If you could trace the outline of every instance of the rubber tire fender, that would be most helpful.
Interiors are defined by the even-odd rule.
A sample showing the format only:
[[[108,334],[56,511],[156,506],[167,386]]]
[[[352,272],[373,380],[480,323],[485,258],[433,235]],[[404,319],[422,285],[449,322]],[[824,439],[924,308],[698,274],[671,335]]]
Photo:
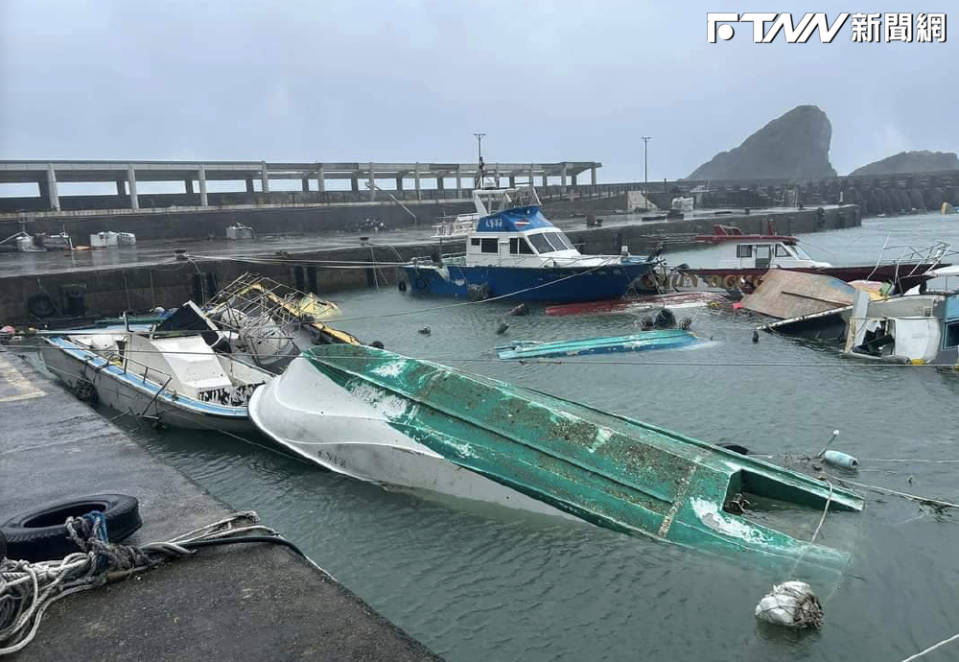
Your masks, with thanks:
[[[28,311],[35,317],[39,319],[43,319],[51,316],[57,311],[50,296],[44,293],[40,293],[32,296],[27,299],[26,304]]]
[[[7,558],[35,562],[61,559],[69,554],[81,551],[68,536],[64,523],[69,516],[78,517],[93,511],[102,512],[106,521],[109,540],[114,543],[126,539],[142,526],[138,501],[135,497],[119,494],[100,494],[54,502],[20,513],[0,525],[0,530],[7,540]]]

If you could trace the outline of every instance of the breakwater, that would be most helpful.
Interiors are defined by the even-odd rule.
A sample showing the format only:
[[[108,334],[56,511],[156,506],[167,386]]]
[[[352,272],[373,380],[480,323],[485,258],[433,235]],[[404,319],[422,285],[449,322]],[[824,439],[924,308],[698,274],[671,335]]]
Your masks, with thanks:
[[[0,277],[0,324],[31,325],[74,323],[97,317],[118,315],[121,311],[144,311],[157,306],[174,307],[189,299],[203,301],[243,272],[252,271],[302,290],[326,294],[357,288],[397,286],[398,271],[393,265],[417,256],[464,251],[465,241],[438,243],[428,240],[410,241],[403,231],[376,235],[368,245],[356,237],[356,246],[342,245],[323,249],[324,239],[318,237],[316,249],[279,253],[257,248],[257,242],[249,243],[249,254],[256,263],[232,256],[175,260],[172,245],[169,258],[102,268],[71,268],[53,267],[38,272]],[[662,222],[614,221],[599,228],[585,228],[582,220],[558,222],[584,254],[617,254],[624,245],[634,254],[646,254],[667,243],[668,251],[694,247],[693,235],[710,233],[716,222],[740,228],[746,233],[764,233],[771,218],[779,233],[796,234],[859,226],[862,220],[858,207],[851,205],[816,210],[768,211],[747,215],[705,216],[686,220]],[[49,297],[52,310],[43,317],[37,316],[37,298]],[[3,260],[21,259],[21,254],[9,254]]]

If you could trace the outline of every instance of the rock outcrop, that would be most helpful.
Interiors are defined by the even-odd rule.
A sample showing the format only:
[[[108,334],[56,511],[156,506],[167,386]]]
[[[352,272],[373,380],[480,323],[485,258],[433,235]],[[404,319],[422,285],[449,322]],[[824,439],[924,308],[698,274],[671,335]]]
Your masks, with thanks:
[[[838,175],[828,160],[831,137],[831,124],[825,113],[816,106],[803,104],[775,119],[750,136],[739,146],[727,152],[721,152],[690,174],[688,179],[699,180],[791,179],[810,179],[832,177]]]
[[[959,170],[959,160],[956,153],[950,152],[937,152],[922,150],[924,151],[905,151],[883,159],[868,164],[852,171],[848,176],[874,176],[905,173],[922,173]]]

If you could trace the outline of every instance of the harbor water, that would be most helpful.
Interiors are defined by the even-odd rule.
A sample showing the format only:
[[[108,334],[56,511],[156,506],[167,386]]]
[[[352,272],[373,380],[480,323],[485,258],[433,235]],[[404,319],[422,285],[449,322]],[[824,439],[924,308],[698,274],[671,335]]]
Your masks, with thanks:
[[[806,661],[899,660],[959,631],[959,511],[938,511],[911,501],[866,491],[867,510],[824,528],[818,543],[841,544],[853,553],[844,575],[813,586],[824,602],[825,626],[817,632],[796,633],[758,627],[752,610],[774,583],[793,578],[649,540],[569,521],[429,499],[343,478],[277,452],[265,438],[250,436],[249,443],[215,432],[137,429],[131,419],[119,419],[139,443],[235,509],[254,509],[324,568],[390,620],[451,662],[587,660],[802,660]],[[528,317],[510,317],[506,336],[495,332],[512,304],[499,302],[450,306],[449,300],[419,299],[399,292],[392,281],[381,288],[336,296],[344,314],[334,325],[397,352],[516,382],[717,443],[736,443],[781,462],[818,452],[836,428],[842,432],[832,446],[860,459],[857,481],[958,502],[959,376],[922,367],[862,364],[839,358],[836,349],[765,334],[753,343],[754,317],[704,308],[677,311],[704,342],[693,349],[584,357],[522,364],[498,360],[494,348],[511,339],[547,341],[632,333],[640,329],[641,317],[625,314],[549,318],[535,305]],[[837,263],[869,263],[886,242],[888,258],[944,239],[959,247],[959,219],[939,214],[865,220],[862,227],[801,237],[801,244],[814,258]],[[708,262],[704,251],[666,254],[672,264]],[[938,651],[930,660],[959,660],[958,646]]]

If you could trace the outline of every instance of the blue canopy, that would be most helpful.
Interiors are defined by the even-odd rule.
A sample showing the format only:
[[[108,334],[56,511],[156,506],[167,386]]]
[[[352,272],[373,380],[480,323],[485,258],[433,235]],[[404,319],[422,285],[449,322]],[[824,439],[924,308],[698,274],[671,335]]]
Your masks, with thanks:
[[[476,228],[476,232],[519,232],[534,229],[555,227],[542,214],[538,206],[512,208],[481,218]]]

